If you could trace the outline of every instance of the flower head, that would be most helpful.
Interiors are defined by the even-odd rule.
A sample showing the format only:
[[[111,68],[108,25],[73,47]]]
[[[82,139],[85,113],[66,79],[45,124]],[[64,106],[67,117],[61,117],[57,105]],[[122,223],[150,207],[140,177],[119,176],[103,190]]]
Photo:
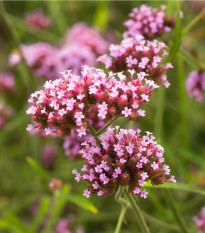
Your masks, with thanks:
[[[46,29],[50,26],[51,22],[50,22],[49,18],[45,17],[42,11],[38,9],[31,13],[27,13],[25,16],[25,19],[28,24],[33,27],[41,29]]]
[[[147,74],[146,78],[152,80],[157,84],[163,85],[167,87],[170,85],[166,78],[165,71],[173,66],[169,63],[163,66],[162,61],[163,57],[167,54],[165,50],[166,46],[163,42],[158,42],[157,40],[149,41],[145,40],[140,34],[134,38],[129,38],[125,39],[118,45],[113,44],[109,47],[110,55],[105,55],[98,57],[98,61],[104,64],[109,70],[116,72],[132,70],[138,72],[136,73],[144,72]]]
[[[129,30],[124,33],[124,38],[131,37],[135,37],[135,35],[142,35],[147,39],[151,40],[158,37],[162,36],[164,33],[168,32],[174,27],[175,23],[175,17],[168,19],[165,12],[166,8],[166,6],[162,5],[160,10],[150,7],[146,5],[141,5],[140,8],[134,8],[130,14],[129,13],[130,19],[125,22],[124,24],[128,29]]]
[[[164,150],[155,140],[154,136],[149,132],[144,136],[140,137],[140,130],[126,130],[122,129],[118,130],[119,126],[115,128],[109,129],[99,137],[102,143],[102,149],[98,146],[93,138],[84,143],[84,149],[81,150],[82,156],[85,160],[85,164],[83,169],[80,169],[84,172],[79,173],[75,170],[74,174],[80,179],[84,180],[89,183],[84,195],[88,197],[92,194],[105,195],[109,195],[113,193],[118,185],[124,186],[128,186],[130,194],[139,194],[141,197],[146,198],[148,193],[143,188],[144,185],[149,179],[153,185],[159,185],[165,182],[171,181],[175,181],[173,176],[170,178],[166,178],[169,168],[168,166],[163,164],[164,159],[163,156]]]
[[[33,127],[44,129],[48,135],[54,133],[61,137],[69,136],[71,134],[71,130],[76,130],[80,137],[86,134],[86,129],[88,128],[89,118],[89,111],[92,106],[97,106],[98,110],[98,117],[104,121],[109,121],[118,116],[124,116],[130,119],[135,119],[140,116],[144,116],[144,111],[135,107],[140,106],[146,103],[149,99],[153,90],[158,86],[143,77],[146,75],[142,73],[137,74],[139,78],[135,80],[132,73],[130,82],[123,80],[119,81],[117,78],[118,74],[109,74],[109,77],[101,70],[84,66],[81,77],[77,76],[69,71],[62,72],[63,78],[52,81],[48,81],[44,84],[45,89],[32,94],[29,102],[33,105],[27,110],[27,114],[31,114],[33,119],[37,124]]]
[[[189,97],[195,97],[197,101],[202,101],[203,99],[203,91],[205,91],[205,72],[192,71],[188,76],[187,80],[186,81],[186,87],[188,94]]]

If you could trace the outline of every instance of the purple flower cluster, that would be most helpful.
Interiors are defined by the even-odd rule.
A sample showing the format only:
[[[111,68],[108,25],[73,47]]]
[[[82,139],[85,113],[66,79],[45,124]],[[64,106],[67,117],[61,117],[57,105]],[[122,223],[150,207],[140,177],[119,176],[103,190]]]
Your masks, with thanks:
[[[188,95],[190,98],[195,97],[197,101],[202,101],[203,99],[203,93],[201,92],[205,91],[205,72],[193,71],[188,75],[188,77],[186,81],[186,87],[188,94]]]
[[[93,138],[83,143],[85,149],[81,149],[82,157],[86,160],[80,174],[75,168],[72,173],[76,175],[76,181],[84,180],[90,184],[84,193],[84,196],[88,197],[92,194],[98,194],[98,196],[112,194],[117,186],[128,186],[129,193],[134,194],[139,194],[141,197],[146,198],[148,193],[144,190],[141,189],[149,179],[153,185],[158,185],[169,181],[176,182],[173,175],[172,177],[168,178],[165,177],[171,173],[168,165],[164,164],[164,156],[163,158],[164,149],[155,141],[155,137],[148,131],[145,136],[141,137],[139,129],[135,131],[132,129],[128,130],[120,129],[117,125],[116,130],[113,128],[108,130],[100,136],[102,147],[99,146]]]
[[[146,5],[141,5],[139,9],[138,8],[134,8],[130,14],[129,13],[130,19],[125,22],[124,24],[128,29],[128,31],[124,32],[123,37],[124,35],[124,38],[130,37],[134,37],[139,34],[144,36],[147,39],[151,40],[158,37],[162,36],[164,33],[168,32],[174,27],[175,23],[175,17],[168,19],[165,12],[167,6],[163,5],[162,5],[160,10],[150,7]]]
[[[100,55],[106,52],[109,44],[108,43],[107,41],[103,39],[99,32],[97,28],[90,28],[84,23],[81,22],[76,24],[68,31],[68,33],[65,39],[66,41],[66,43],[71,44],[75,43],[81,46],[81,47],[86,46],[90,48],[96,55]]]
[[[193,220],[196,224],[198,228],[198,229],[197,233],[204,233],[205,227],[205,207],[203,207],[200,212],[199,215],[200,216],[195,216],[194,215]]]
[[[38,9],[36,10],[35,11],[31,13],[27,13],[25,16],[25,20],[28,24],[29,25],[36,28],[43,29],[47,29],[50,25],[51,24],[50,20],[46,17],[44,15],[42,11]]]
[[[118,116],[125,116],[132,120],[140,116],[145,116],[145,111],[138,108],[142,105],[149,102],[152,91],[158,87],[153,81],[148,80],[144,77],[147,75],[143,72],[139,73],[136,81],[134,78],[135,71],[130,71],[131,75],[131,81],[126,81],[126,76],[121,73],[114,74],[110,73],[108,78],[102,70],[84,66],[82,72],[82,76],[80,77],[73,74],[69,71],[62,72],[63,79],[57,79],[53,81],[47,81],[44,86],[45,90],[37,91],[31,95],[29,102],[33,104],[27,111],[27,114],[33,115],[32,119],[38,124],[35,126],[29,125],[26,130],[30,131],[35,128],[45,129],[46,134],[56,133],[60,137],[70,136],[72,128],[73,129],[77,130],[79,137],[86,135],[86,130],[88,127],[88,111],[92,105],[97,105],[98,109],[98,117],[104,121],[109,121]]]
[[[34,75],[41,78],[42,77],[49,80],[53,80],[59,78],[62,70],[72,70],[74,74],[80,75],[83,64],[84,65],[92,66],[97,64],[96,59],[98,55],[105,53],[108,47],[108,43],[104,40],[96,29],[90,28],[85,24],[81,23],[78,23],[71,28],[66,37],[63,39],[64,43],[57,47],[45,42],[40,42],[33,44],[28,45],[24,44],[21,45],[20,49],[26,62],[28,66],[32,68]],[[21,59],[18,53],[12,53],[9,57],[9,64],[13,66],[19,63]]]
[[[163,49],[167,46],[162,42],[158,42],[157,40],[149,41],[143,39],[145,38],[141,35],[138,35],[133,38],[128,38],[123,40],[120,44],[116,45],[112,44],[109,48],[110,54],[109,56],[105,54],[99,57],[98,60],[105,65],[105,67],[115,72],[126,71],[129,69],[134,69],[137,73],[144,72],[148,75],[147,78],[152,80],[159,85],[163,85],[167,87],[170,85],[167,79],[165,74],[164,74],[167,69],[172,67],[171,63],[167,63],[164,67],[162,64],[162,59],[168,53]]]

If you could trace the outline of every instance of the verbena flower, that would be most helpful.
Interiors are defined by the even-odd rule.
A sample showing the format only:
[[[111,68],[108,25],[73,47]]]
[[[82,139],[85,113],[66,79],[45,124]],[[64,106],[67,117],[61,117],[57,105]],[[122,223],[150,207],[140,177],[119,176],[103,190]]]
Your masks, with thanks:
[[[51,24],[50,19],[45,16],[44,16],[43,12],[39,9],[36,9],[35,11],[31,13],[27,13],[25,16],[25,20],[30,26],[41,29],[47,29],[50,25]]]
[[[136,72],[131,70],[131,81],[126,81],[126,76],[121,73],[114,74],[110,73],[108,78],[102,70],[84,66],[81,77],[74,75],[69,71],[62,72],[63,78],[52,81],[47,81],[44,86],[44,90],[38,91],[32,94],[29,102],[33,105],[27,110],[27,114],[32,114],[32,119],[36,122],[36,126],[29,125],[26,130],[30,131],[34,128],[40,128],[45,130],[46,134],[56,133],[58,136],[63,137],[71,135],[71,129],[75,129],[80,137],[86,134],[86,130],[88,127],[88,115],[89,110],[92,105],[97,105],[98,109],[98,117],[105,122],[113,119],[114,117],[119,116],[128,117],[130,120],[135,119],[140,116],[145,116],[145,111],[138,108],[142,105],[148,102],[153,90],[158,87],[153,81],[146,80],[144,72],[139,73],[136,81],[132,75]]]
[[[3,92],[10,92],[14,91],[14,86],[15,82],[14,81],[14,77],[13,73],[9,72],[5,72],[7,73],[0,73],[0,91]]]
[[[123,24],[128,28],[128,31],[127,31],[123,34],[124,38],[131,37],[132,37],[138,34],[142,35],[147,39],[151,40],[158,37],[162,36],[164,33],[168,32],[174,27],[175,23],[175,16],[170,19],[166,16],[165,9],[166,11],[166,6],[162,5],[160,10],[150,7],[146,5],[141,5],[140,8],[134,8],[130,14],[129,13],[130,19],[128,20]]]
[[[188,94],[188,95],[190,98],[195,97],[197,101],[202,101],[203,99],[203,91],[205,91],[205,72],[193,71],[191,73],[190,72],[186,81],[186,87]]]
[[[90,48],[96,55],[100,55],[106,52],[109,44],[108,43],[100,34],[97,28],[92,28],[87,26],[85,23],[82,22],[74,24],[71,29],[69,29],[66,37],[65,40],[68,44],[71,44],[76,43],[81,46],[86,46]]]
[[[20,63],[21,61],[21,56],[19,50],[16,49],[12,51],[8,58],[9,67],[10,65],[11,67],[16,65]]]
[[[75,168],[72,173],[76,175],[76,181],[84,180],[90,184],[85,191],[84,196],[88,197],[92,194],[99,194],[97,196],[113,194],[117,186],[128,186],[129,193],[134,194],[139,194],[141,197],[146,198],[148,193],[143,187],[149,179],[153,185],[158,185],[169,181],[176,182],[173,175],[172,177],[168,178],[165,177],[171,173],[168,165],[164,164],[164,159],[163,155],[164,151],[163,147],[157,144],[154,137],[151,132],[146,132],[146,136],[140,136],[140,130],[135,130],[131,129],[129,130],[119,129],[117,125],[116,129],[113,128],[108,130],[100,136],[102,147],[102,149],[92,137],[89,141],[83,143],[84,149],[81,150],[82,156],[85,160],[83,167],[79,173]]]
[[[129,38],[125,39],[119,44],[114,45],[114,44],[110,45],[109,50],[111,55],[102,55],[97,59],[106,66],[105,67],[115,72],[126,71],[130,69],[134,69],[137,73],[141,72],[145,72],[148,76],[145,78],[153,80],[157,84],[163,85],[167,87],[170,85],[165,74],[164,74],[167,69],[173,66],[169,63],[162,65],[162,59],[167,53],[165,50],[166,46],[163,42],[159,42],[156,40],[150,41],[144,40],[143,35],[138,35],[133,38]]]
[[[59,71],[68,69],[69,70],[71,69],[74,74],[80,75],[83,64],[84,65],[92,66],[96,64],[96,56],[91,49],[87,46],[81,45],[79,48],[79,44],[75,43],[71,44],[72,45],[67,44],[60,47],[56,55],[55,54],[57,61],[58,59],[59,67]]]
[[[198,228],[198,231],[196,232],[200,233],[204,233],[205,227],[205,207],[203,207],[200,212],[199,215],[200,216],[195,216],[194,215],[193,220],[196,224]]]

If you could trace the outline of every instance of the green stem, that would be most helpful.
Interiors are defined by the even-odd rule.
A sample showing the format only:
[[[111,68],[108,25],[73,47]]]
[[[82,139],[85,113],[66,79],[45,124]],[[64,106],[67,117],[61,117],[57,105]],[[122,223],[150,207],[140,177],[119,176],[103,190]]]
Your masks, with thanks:
[[[165,92],[165,88],[163,87],[161,87],[158,91],[157,96],[157,100],[156,104],[157,104],[156,108],[155,121],[155,134],[157,138],[161,140],[162,136],[163,117],[164,111]]]
[[[184,146],[184,147],[188,147],[188,131],[187,114],[186,95],[185,84],[185,80],[183,70],[183,64],[181,59],[180,56],[177,56],[178,69],[178,73],[179,89],[179,95],[180,109],[181,121],[181,125],[182,131],[181,129],[182,138],[182,142]]]
[[[119,233],[124,219],[128,206],[129,205],[123,205],[121,209],[121,210],[118,220],[117,225],[115,231],[115,233]]]
[[[166,190],[166,195],[168,199],[170,205],[173,211],[175,218],[178,223],[179,227],[180,227],[182,232],[185,233],[189,233],[189,231],[185,222],[179,211],[179,210],[173,199],[172,192],[171,194],[170,190]]]
[[[133,129],[134,123],[134,121],[130,121],[129,126],[130,129]]]
[[[118,119],[118,116],[115,117],[103,127],[98,131],[97,131],[96,135],[98,136],[102,134],[104,132],[105,132],[106,129],[113,123]]]
[[[97,134],[96,133],[95,129],[89,124],[88,123],[89,129],[88,133],[90,131],[91,134],[95,139],[99,147],[102,149],[102,145],[100,139],[99,139]]]
[[[138,219],[139,224],[143,233],[150,233],[149,229],[144,218],[143,214],[142,214],[140,209],[134,199],[132,195],[131,196],[125,188],[125,192],[128,197],[131,204],[133,208],[133,210],[136,215]]]
[[[205,9],[203,9],[201,13],[194,18],[186,27],[183,31],[182,29],[182,34],[184,35],[185,34],[199,21],[205,14]]]

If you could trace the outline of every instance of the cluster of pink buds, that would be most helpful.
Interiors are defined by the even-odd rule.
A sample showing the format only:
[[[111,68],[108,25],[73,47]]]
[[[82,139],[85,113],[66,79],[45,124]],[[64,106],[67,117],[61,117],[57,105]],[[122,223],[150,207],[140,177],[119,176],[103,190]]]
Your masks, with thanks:
[[[65,39],[68,44],[73,43],[71,44],[76,43],[80,46],[82,47],[85,46],[89,47],[96,55],[100,55],[106,52],[109,44],[108,43],[107,41],[103,39],[98,30],[98,29],[88,27],[85,23],[77,23],[69,30],[67,35]]]
[[[5,105],[5,103],[4,102],[0,102],[0,128],[3,128],[6,124],[7,120],[11,117],[13,113],[13,109],[9,106]]]
[[[188,77],[186,81],[186,87],[188,94],[188,95],[190,98],[195,97],[197,101],[202,101],[203,99],[203,93],[201,92],[205,91],[205,72],[197,71],[192,71],[188,76]]]
[[[205,207],[203,207],[200,212],[199,217],[198,216],[194,216],[193,219],[193,220],[196,224],[198,228],[198,229],[197,233],[204,233],[205,227]]]
[[[31,13],[27,13],[25,16],[25,19],[28,24],[33,27],[41,29],[47,29],[50,25],[51,24],[50,20],[46,17],[44,15],[42,11],[38,9]]]
[[[167,69],[173,66],[169,63],[163,66],[162,61],[163,57],[168,54],[165,50],[166,46],[163,42],[158,42],[157,40],[149,41],[143,39],[145,38],[141,35],[138,35],[133,38],[129,38],[125,39],[118,45],[111,44],[109,48],[110,55],[104,54],[97,59],[106,66],[105,67],[109,69],[114,72],[126,71],[129,69],[134,69],[137,73],[144,72],[148,75],[147,78],[152,80],[159,85],[163,85],[167,87],[170,85],[165,74],[164,74]]]
[[[122,72],[116,74],[110,73],[108,79],[102,70],[84,66],[83,68],[81,77],[73,74],[69,71],[62,72],[63,78],[52,81],[47,81],[44,86],[45,90],[38,91],[32,94],[29,102],[33,104],[27,111],[27,114],[33,115],[32,119],[38,124],[34,126],[30,125],[27,128],[28,132],[35,128],[45,129],[46,134],[56,133],[60,137],[70,136],[72,128],[73,129],[77,130],[79,137],[86,135],[86,130],[88,127],[88,115],[89,110],[92,105],[97,105],[98,109],[98,117],[105,122],[112,120],[114,117],[119,116],[127,117],[131,120],[133,120],[140,116],[145,116],[145,111],[138,108],[149,101],[153,90],[158,87],[154,82],[145,78],[146,74],[143,72],[137,73],[137,79],[134,79],[134,75],[135,71],[131,70],[131,81],[126,81],[126,77]]]
[[[51,233],[84,233],[84,231],[82,227],[81,226],[77,226],[73,231],[73,225],[74,219],[73,215],[68,216],[67,218],[63,218],[59,220],[54,231]]]
[[[162,5],[160,10],[150,7],[146,5],[140,5],[142,6],[138,9],[139,8],[134,8],[130,14],[129,13],[130,19],[125,22],[124,24],[128,29],[128,31],[127,31],[123,34],[124,38],[130,37],[134,37],[139,34],[144,36],[147,39],[151,40],[158,37],[162,36],[164,33],[168,32],[174,27],[175,23],[175,17],[168,19],[165,12],[167,6],[163,5]]]
[[[0,73],[0,92],[12,92],[14,89],[14,77],[13,73],[9,72],[5,73]]]
[[[98,194],[98,196],[112,194],[115,190],[117,186],[128,186],[129,193],[133,194],[137,194],[146,199],[148,192],[142,188],[149,179],[153,185],[159,185],[169,181],[176,182],[173,175],[172,177],[168,178],[165,177],[171,173],[168,165],[164,164],[164,156],[163,158],[164,149],[155,141],[155,137],[150,132],[146,132],[146,136],[140,137],[140,130],[135,130],[131,129],[129,130],[119,129],[117,125],[116,130],[113,128],[108,130],[100,136],[101,144],[99,146],[93,138],[88,141],[83,143],[84,149],[81,150],[82,156],[85,160],[85,163],[82,169],[82,173],[79,173],[75,168],[72,173],[76,175],[76,181],[85,180],[90,184],[84,192],[84,196],[88,197],[92,194]]]

